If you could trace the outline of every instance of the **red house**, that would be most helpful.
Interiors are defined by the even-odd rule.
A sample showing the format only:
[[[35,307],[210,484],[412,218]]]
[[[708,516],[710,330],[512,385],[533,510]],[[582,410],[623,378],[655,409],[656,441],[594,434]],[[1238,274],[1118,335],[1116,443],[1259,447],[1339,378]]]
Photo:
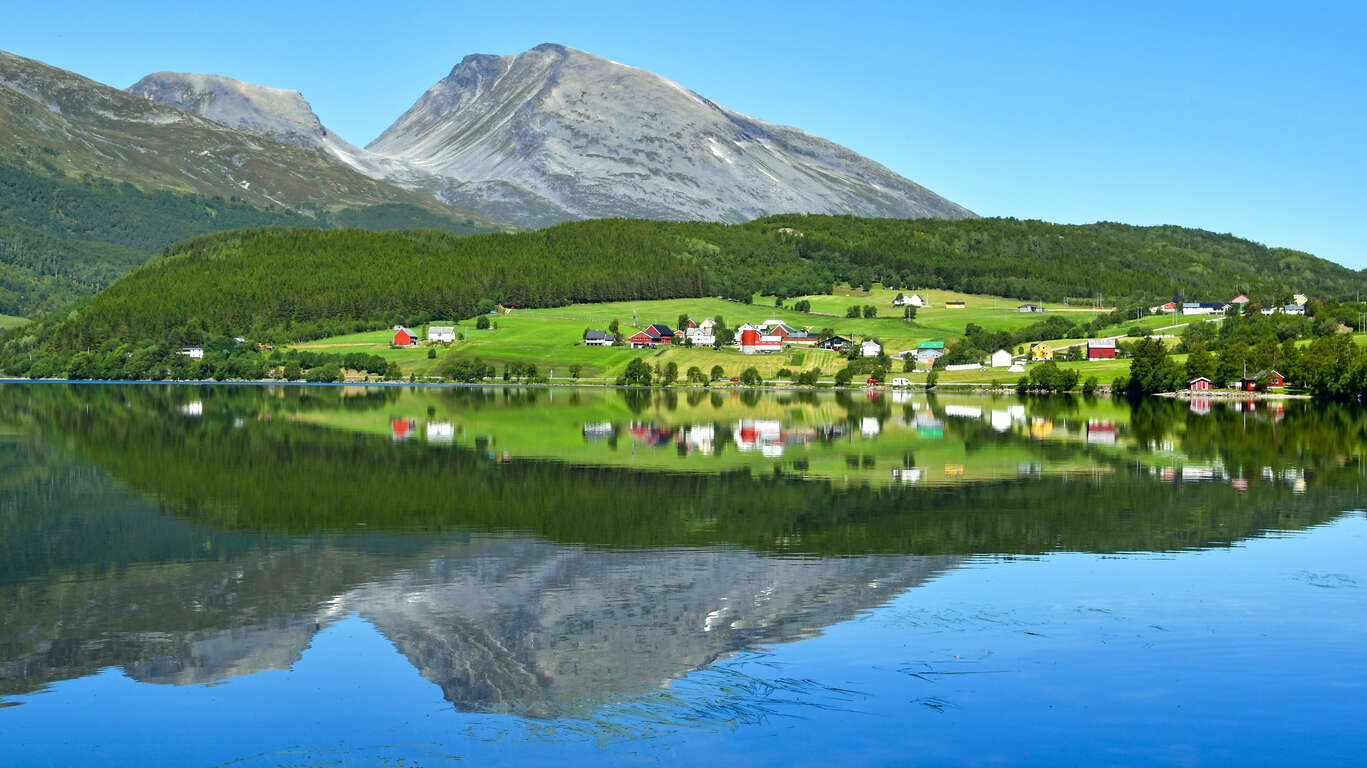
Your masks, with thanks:
[[[674,333],[668,326],[661,324],[653,324],[628,338],[628,343],[634,348],[664,344],[671,344],[674,340]]]
[[[1208,391],[1212,389],[1213,385],[1212,381],[1205,377],[1198,377],[1188,382],[1188,389],[1192,391]]]
[[[1257,382],[1261,378],[1266,377],[1267,385],[1268,389],[1284,388],[1285,384],[1285,380],[1284,376],[1275,370],[1261,370],[1251,376],[1246,376],[1240,380],[1240,388],[1246,391],[1255,391]]]
[[[1087,360],[1106,359],[1116,359],[1116,341],[1113,339],[1098,339],[1088,340],[1087,345]]]
[[[395,333],[392,344],[395,346],[404,347],[414,345],[418,343],[418,337],[406,328],[399,328]]]

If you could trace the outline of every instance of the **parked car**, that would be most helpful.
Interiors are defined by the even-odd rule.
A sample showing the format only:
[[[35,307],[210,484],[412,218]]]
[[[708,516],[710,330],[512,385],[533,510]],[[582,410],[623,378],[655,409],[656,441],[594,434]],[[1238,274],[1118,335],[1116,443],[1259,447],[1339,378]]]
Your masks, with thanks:
[[[872,387],[881,386],[881,382],[875,378],[869,378],[866,383],[866,385]]]
[[[739,377],[731,377],[730,380],[732,382],[739,382]]]

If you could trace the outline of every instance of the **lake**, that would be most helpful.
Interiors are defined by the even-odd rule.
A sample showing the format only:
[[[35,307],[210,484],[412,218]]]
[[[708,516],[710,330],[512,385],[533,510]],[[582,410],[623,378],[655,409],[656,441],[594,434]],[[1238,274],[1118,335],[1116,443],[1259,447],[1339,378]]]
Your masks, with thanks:
[[[216,765],[663,764],[671,765],[988,764],[1228,765],[1361,764],[1367,751],[1367,523],[1366,408],[1308,403],[936,396],[919,393],[810,393],[462,388],[3,384],[0,388],[0,745],[5,765]]]

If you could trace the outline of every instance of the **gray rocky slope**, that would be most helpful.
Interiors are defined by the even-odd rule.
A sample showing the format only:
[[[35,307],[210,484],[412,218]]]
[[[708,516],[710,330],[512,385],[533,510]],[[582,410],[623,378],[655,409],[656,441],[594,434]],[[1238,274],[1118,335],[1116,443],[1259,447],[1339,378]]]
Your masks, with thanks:
[[[729,110],[663,77],[559,45],[545,44],[515,56],[470,55],[362,151],[326,130],[298,92],[261,88],[218,77],[158,73],[139,82],[132,91],[235,127],[318,149],[373,177],[432,194],[452,204],[518,226],[537,227],[572,219],[619,217],[737,222],[769,214],[797,212],[897,217],[971,218],[972,212],[846,148],[794,128],[775,125]]]

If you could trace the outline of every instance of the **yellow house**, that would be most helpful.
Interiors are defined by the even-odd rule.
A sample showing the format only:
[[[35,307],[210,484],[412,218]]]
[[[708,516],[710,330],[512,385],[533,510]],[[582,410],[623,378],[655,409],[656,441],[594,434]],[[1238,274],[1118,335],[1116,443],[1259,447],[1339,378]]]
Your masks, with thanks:
[[[1054,351],[1052,347],[1044,343],[1038,343],[1031,346],[1031,358],[1034,360],[1052,360],[1054,356]]]
[[[967,306],[964,301],[959,301],[949,300],[951,301],[946,301],[945,305],[947,309],[963,309]]]

